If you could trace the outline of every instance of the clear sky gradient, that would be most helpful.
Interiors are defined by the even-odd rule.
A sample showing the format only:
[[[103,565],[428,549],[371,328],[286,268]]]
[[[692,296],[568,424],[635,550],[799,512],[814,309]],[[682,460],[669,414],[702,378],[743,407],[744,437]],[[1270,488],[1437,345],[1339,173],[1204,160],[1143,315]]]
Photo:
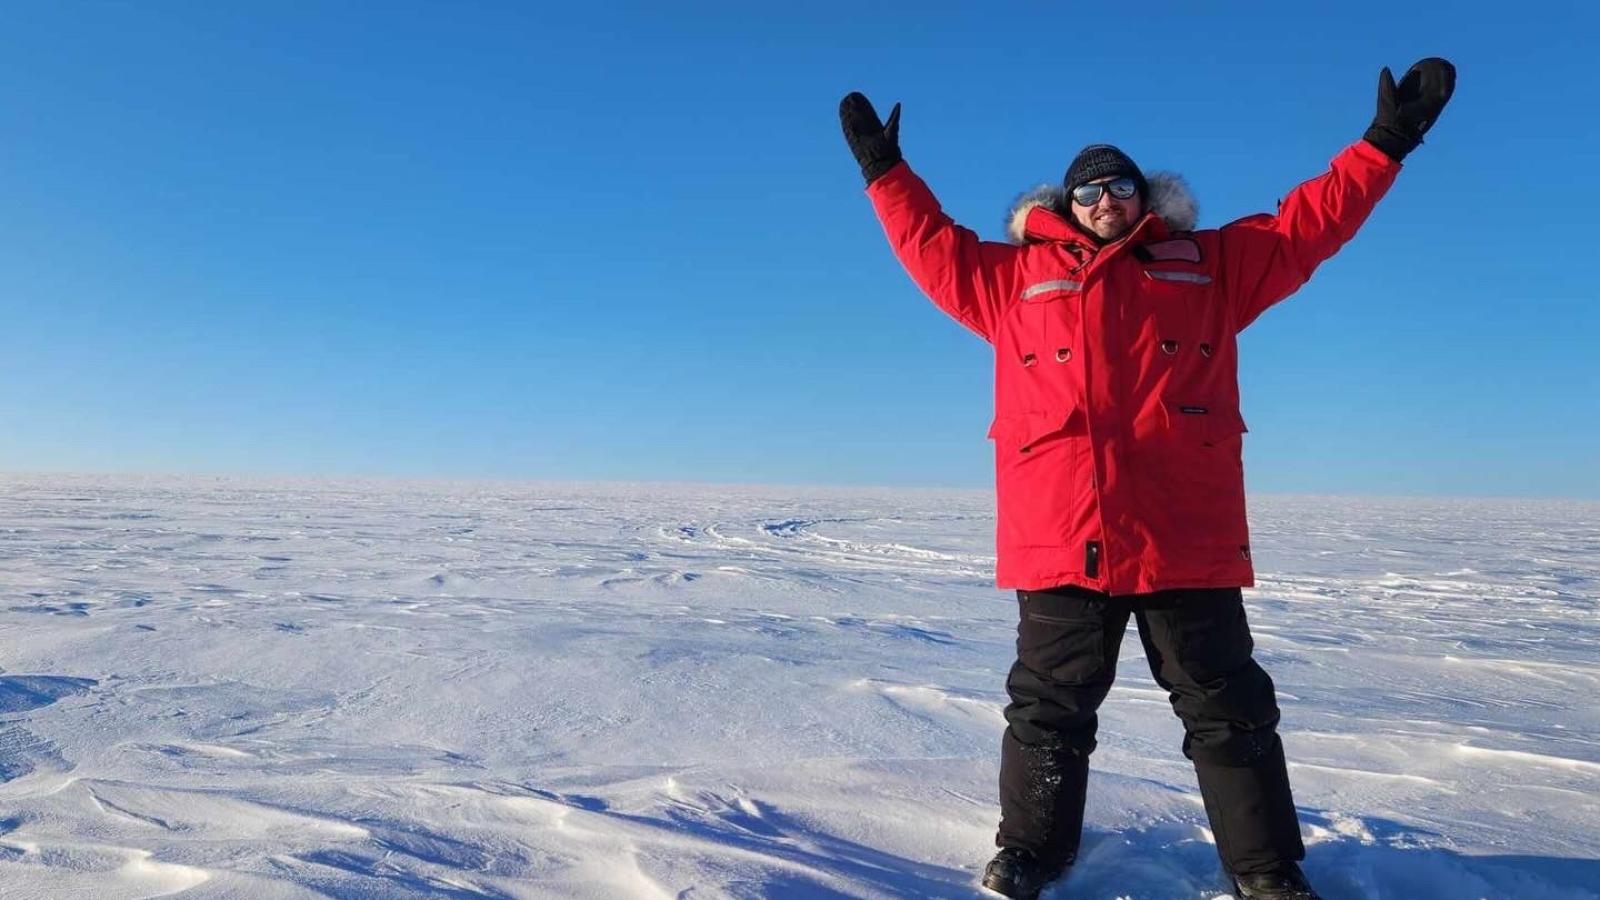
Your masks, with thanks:
[[[889,253],[836,124],[838,98],[859,88],[883,108],[903,101],[902,147],[955,218],[995,240],[1008,203],[1030,185],[1056,180],[1082,144],[1111,140],[1145,166],[1184,172],[1199,197],[1205,227],[1264,210],[1362,132],[1372,116],[1377,69],[1443,54],[1459,67],[1457,97],[1357,240],[1241,338],[1249,481],[1252,491],[1600,497],[1600,270],[1593,222],[1600,199],[1595,12],[1574,4],[995,4],[10,3],[0,33],[0,461],[9,470],[986,486],[991,478],[989,349],[924,301]]]

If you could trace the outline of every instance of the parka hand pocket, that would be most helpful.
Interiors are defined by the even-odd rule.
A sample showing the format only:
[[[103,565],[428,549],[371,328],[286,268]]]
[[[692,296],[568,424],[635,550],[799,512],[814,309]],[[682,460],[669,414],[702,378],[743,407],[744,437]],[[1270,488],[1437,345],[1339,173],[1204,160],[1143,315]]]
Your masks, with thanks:
[[[1150,498],[1156,527],[1170,544],[1191,546],[1217,559],[1236,560],[1249,543],[1245,512],[1244,477],[1242,458],[1243,436],[1248,429],[1235,403],[1198,399],[1163,399],[1161,409],[1165,427],[1150,436],[1142,487]]]
[[[992,422],[987,436],[996,442],[997,451],[1008,449],[1018,453],[1030,453],[1038,446],[1054,438],[1064,436],[1075,427],[1078,433],[1082,434],[1081,414],[1075,408],[1060,412],[1047,412],[997,415]]]
[[[1204,401],[1184,401],[1167,399],[1162,402],[1169,432],[1177,440],[1197,443],[1204,447],[1222,446],[1232,439],[1240,438],[1248,429],[1236,405]]]
[[[1083,411],[1076,407],[1050,412],[1030,412],[997,415],[988,432],[995,444],[1000,544],[1015,547],[1055,547],[1067,544],[1077,516],[1087,507],[1084,501],[1088,468],[1087,430]]]

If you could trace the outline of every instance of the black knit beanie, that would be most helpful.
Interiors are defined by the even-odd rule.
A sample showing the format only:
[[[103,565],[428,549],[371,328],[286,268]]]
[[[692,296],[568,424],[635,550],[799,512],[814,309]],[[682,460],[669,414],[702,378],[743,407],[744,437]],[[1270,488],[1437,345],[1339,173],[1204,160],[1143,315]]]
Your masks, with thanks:
[[[1064,185],[1069,192],[1094,180],[1105,177],[1131,177],[1136,183],[1141,201],[1148,201],[1148,184],[1142,172],[1132,159],[1115,146],[1108,144],[1095,144],[1084,148],[1073,160],[1064,178]]]

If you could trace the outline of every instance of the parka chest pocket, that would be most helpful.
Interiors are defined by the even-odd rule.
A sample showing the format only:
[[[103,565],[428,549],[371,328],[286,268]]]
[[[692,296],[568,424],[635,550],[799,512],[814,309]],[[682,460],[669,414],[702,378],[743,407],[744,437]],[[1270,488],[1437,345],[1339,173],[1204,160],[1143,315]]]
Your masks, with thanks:
[[[1071,277],[1038,278],[1029,282],[1021,289],[1015,326],[1015,350],[1023,366],[1030,368],[1039,363],[1058,363],[1070,361],[1078,319],[1081,313],[1082,282]]]
[[[1174,343],[1192,343],[1203,330],[1211,305],[1212,276],[1196,267],[1175,268],[1169,265],[1163,267],[1141,266],[1139,284],[1144,308],[1154,324],[1157,339],[1165,349],[1173,347]]]

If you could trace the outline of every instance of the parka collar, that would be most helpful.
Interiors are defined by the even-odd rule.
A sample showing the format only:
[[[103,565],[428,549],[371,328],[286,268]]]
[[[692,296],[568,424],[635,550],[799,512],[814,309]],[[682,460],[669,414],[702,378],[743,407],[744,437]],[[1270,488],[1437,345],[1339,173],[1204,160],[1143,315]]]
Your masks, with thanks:
[[[1008,236],[1013,243],[1059,242],[1079,245],[1093,253],[1101,247],[1071,223],[1070,195],[1059,185],[1043,185],[1024,194],[1015,201],[1006,222]],[[1137,235],[1143,239],[1162,239],[1170,233],[1194,230],[1198,219],[1198,207],[1185,181],[1178,175],[1168,172],[1153,172],[1147,178],[1150,187],[1147,212],[1122,241]],[[1154,226],[1160,232],[1146,232]]]
[[[1027,242],[1049,242],[1069,244],[1074,256],[1085,262],[1133,243],[1165,240],[1171,232],[1167,222],[1153,210],[1148,211],[1120,238],[1102,245],[1054,210],[1041,206],[1034,206],[1026,212],[1023,230]]]

